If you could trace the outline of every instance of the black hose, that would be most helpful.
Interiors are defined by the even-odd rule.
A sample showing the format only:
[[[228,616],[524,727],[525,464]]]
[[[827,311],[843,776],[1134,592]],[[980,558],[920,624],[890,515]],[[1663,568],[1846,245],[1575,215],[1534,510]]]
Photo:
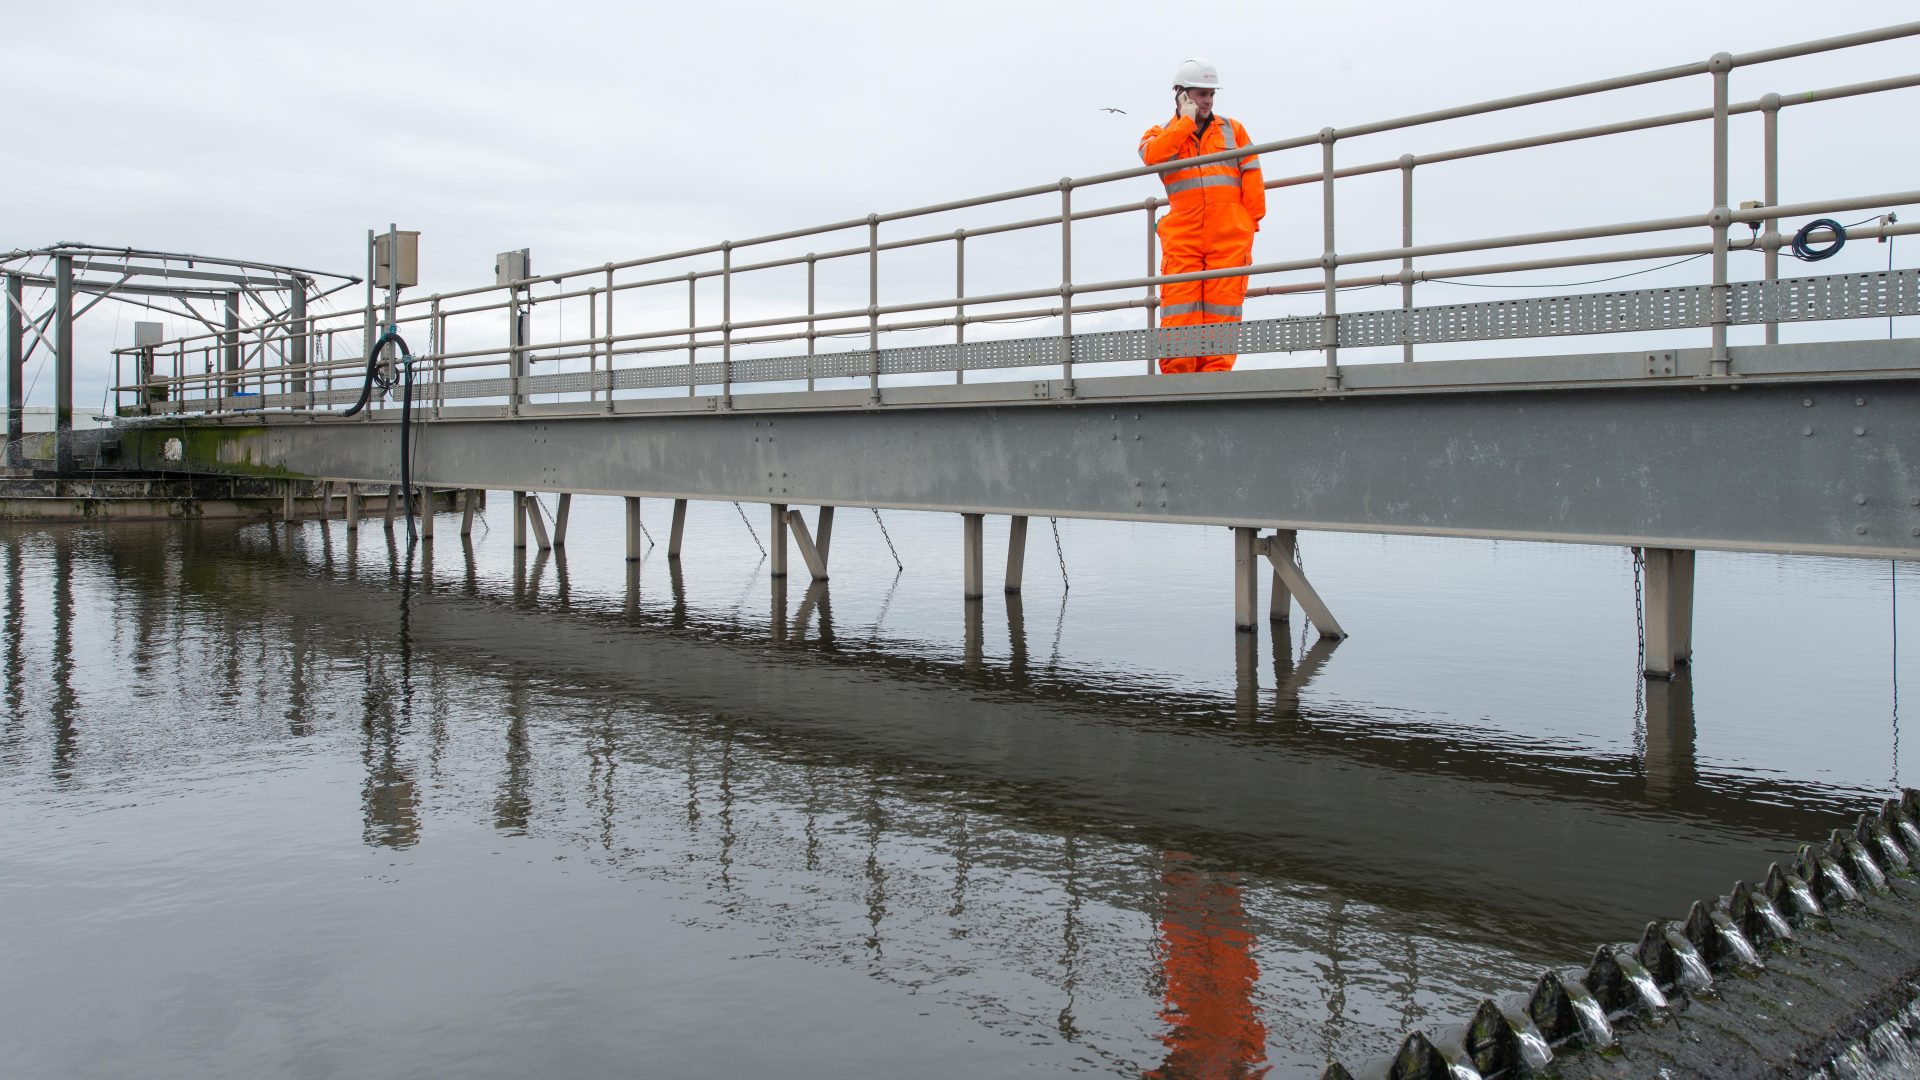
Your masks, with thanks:
[[[389,328],[376,340],[369,354],[365,380],[359,397],[355,404],[341,415],[349,417],[361,412],[370,402],[372,389],[377,381],[381,352],[391,342],[399,347],[403,387],[403,404],[401,421],[400,462],[402,495],[410,542],[417,540],[417,527],[414,519],[415,507],[411,482],[411,455],[412,359],[410,348],[396,329]],[[392,385],[382,382],[383,387]]]
[[[400,442],[401,466],[401,479],[403,494],[403,504],[407,519],[409,545],[416,542],[415,506],[411,481],[411,459],[412,455],[411,420],[413,380],[412,375],[412,359],[402,342],[402,361],[403,403]]]
[[[389,329],[378,338],[370,350],[362,390],[356,403],[341,415],[345,417],[351,417],[362,411],[370,403],[372,388],[379,381],[378,374],[381,351],[389,342],[398,343],[403,357],[410,357],[410,351],[404,340],[396,330]],[[382,382],[383,388],[392,384]]]
[[[1790,250],[1793,257],[1801,261],[1812,262],[1824,260],[1838,253],[1846,244],[1846,228],[1831,217],[1806,222],[1794,235]],[[1811,239],[1812,233],[1823,229],[1831,232],[1831,239],[1826,247],[1815,247]]]

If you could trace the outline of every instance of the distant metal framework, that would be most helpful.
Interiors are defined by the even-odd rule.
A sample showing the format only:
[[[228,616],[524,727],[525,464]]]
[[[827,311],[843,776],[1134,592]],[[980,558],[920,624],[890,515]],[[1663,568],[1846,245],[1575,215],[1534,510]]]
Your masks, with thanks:
[[[74,397],[74,324],[106,299],[199,324],[216,337],[217,347],[203,353],[210,377],[218,355],[223,390],[238,391],[242,369],[266,365],[271,355],[283,366],[302,368],[308,361],[305,335],[282,332],[270,335],[243,326],[300,324],[311,301],[357,282],[359,278],[249,260],[71,242],[0,254],[6,300],[7,466],[22,466],[26,364],[40,348],[51,354],[55,368],[55,455],[59,471],[71,471]],[[162,336],[154,333],[151,341],[138,341],[131,356],[141,361],[135,381],[144,385],[152,375],[152,348]],[[29,309],[29,289],[47,300],[38,312]],[[149,389],[148,397],[165,397],[166,391]]]

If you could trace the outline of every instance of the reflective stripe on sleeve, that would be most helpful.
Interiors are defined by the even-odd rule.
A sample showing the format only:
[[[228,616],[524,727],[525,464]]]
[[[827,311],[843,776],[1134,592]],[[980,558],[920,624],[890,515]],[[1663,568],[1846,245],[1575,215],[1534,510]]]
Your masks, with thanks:
[[[1241,172],[1245,172],[1259,170],[1261,166],[1258,155],[1243,159],[1240,163]]]

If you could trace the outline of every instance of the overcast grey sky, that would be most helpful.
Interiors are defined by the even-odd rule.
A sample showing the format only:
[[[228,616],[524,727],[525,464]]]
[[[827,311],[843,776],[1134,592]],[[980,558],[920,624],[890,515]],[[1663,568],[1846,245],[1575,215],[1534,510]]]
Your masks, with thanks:
[[[1295,2],[903,5],[342,3],[315,9],[252,3],[9,3],[0,51],[12,93],[0,120],[10,165],[0,176],[0,248],[74,240],[239,256],[359,273],[365,229],[392,221],[422,231],[425,290],[490,282],[494,252],[530,245],[543,272],[1132,165],[1139,132],[1166,112],[1170,72],[1189,54],[1214,58],[1226,83],[1218,107],[1264,139],[1912,19],[1920,8],[1900,2],[1708,4],[1622,0],[1601,7],[1512,2],[1301,4]],[[1424,240],[1706,209],[1705,131],[1527,160],[1462,167],[1422,188]],[[1918,187],[1908,117],[1917,91],[1864,108],[1787,118],[1786,198]],[[1734,76],[1735,99],[1917,70],[1920,46],[1906,40],[1843,59],[1818,58]],[[1705,105],[1705,81],[1539,111],[1526,130]],[[1397,242],[1397,180],[1342,196],[1342,240]],[[1259,256],[1275,259],[1318,249],[1317,194],[1276,200]],[[1374,141],[1348,161],[1523,133],[1504,118]],[[1737,133],[1735,199],[1757,196],[1757,120]],[[132,311],[90,319],[81,352],[131,341]],[[1114,278],[1140,272],[1140,258],[1119,250],[1085,273]],[[1142,178],[1099,201],[1144,199],[1159,185]],[[1313,167],[1308,156],[1269,158],[1269,176]],[[1885,255],[1864,244],[1852,256],[1865,268]],[[1423,303],[1486,298],[1432,293]],[[50,379],[41,379],[32,400],[50,400]]]

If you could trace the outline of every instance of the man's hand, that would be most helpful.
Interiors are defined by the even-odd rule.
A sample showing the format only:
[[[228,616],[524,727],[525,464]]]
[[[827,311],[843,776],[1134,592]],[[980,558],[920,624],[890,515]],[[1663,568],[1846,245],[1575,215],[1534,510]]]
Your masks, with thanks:
[[[1176,100],[1176,106],[1180,116],[1190,120],[1196,119],[1198,112],[1198,107],[1185,91],[1177,93]]]

